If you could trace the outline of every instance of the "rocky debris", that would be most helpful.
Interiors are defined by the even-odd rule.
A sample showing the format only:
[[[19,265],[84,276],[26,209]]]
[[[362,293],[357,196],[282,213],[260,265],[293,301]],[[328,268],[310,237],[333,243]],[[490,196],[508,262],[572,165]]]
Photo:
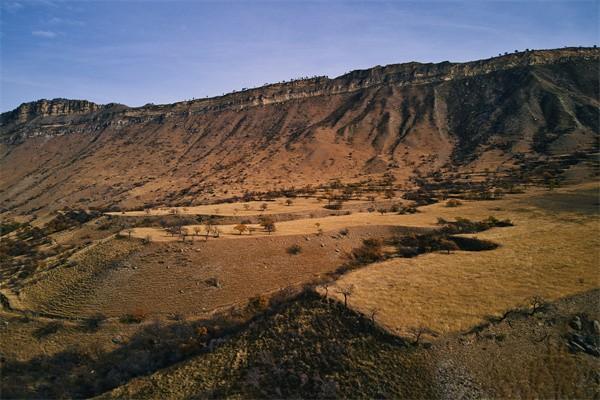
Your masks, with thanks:
[[[226,340],[222,338],[217,338],[215,339],[211,339],[207,346],[209,351],[212,351],[221,344],[226,342]]]
[[[218,289],[221,288],[222,288],[222,284],[218,278],[214,277],[210,278],[209,278],[204,281],[207,285]]]
[[[570,324],[573,329],[580,330],[582,329],[582,324],[581,320],[579,316],[575,316],[571,322]]]
[[[600,322],[588,319],[585,315],[581,316],[576,316],[570,321],[569,326],[576,332],[569,332],[566,336],[567,347],[573,352],[583,352],[596,357],[600,357]]]
[[[465,369],[456,365],[452,360],[444,360],[438,364],[436,372],[436,378],[434,382],[438,385],[443,399],[479,399],[485,397],[483,391],[474,379]]]
[[[111,339],[112,342],[116,344],[120,344],[123,343],[123,337],[121,335],[117,335]]]

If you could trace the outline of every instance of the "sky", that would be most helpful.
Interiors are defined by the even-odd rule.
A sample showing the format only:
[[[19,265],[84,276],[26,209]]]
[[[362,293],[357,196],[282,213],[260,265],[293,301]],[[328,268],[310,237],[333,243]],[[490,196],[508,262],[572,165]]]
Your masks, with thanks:
[[[0,0],[0,111],[12,110],[23,102],[61,97],[90,100],[101,104],[115,102],[135,106],[151,103],[159,104],[218,95],[232,91],[304,76],[323,75],[334,77],[355,69],[412,61],[429,62],[451,61],[460,62],[486,58],[508,51],[598,44],[600,1],[417,1],[166,1],[120,1]]]

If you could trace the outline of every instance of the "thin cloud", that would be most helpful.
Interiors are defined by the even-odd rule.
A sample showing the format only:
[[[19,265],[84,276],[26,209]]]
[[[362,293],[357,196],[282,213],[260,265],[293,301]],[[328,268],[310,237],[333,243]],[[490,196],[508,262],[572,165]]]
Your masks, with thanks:
[[[37,37],[48,38],[54,38],[58,35],[55,32],[51,31],[50,31],[37,30],[32,32],[32,35]]]
[[[11,13],[15,12],[23,8],[23,6],[21,3],[17,2],[5,2],[3,3],[2,4],[2,8]]]
[[[60,25],[79,26],[83,26],[86,24],[82,21],[77,20],[61,18],[57,17],[52,17],[48,22],[49,24],[56,25]]]

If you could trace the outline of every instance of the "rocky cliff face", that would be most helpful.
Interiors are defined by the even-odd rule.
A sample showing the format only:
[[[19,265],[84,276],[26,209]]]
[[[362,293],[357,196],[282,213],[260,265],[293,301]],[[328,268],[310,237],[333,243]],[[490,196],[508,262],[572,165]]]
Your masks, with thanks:
[[[100,206],[114,203],[130,206],[150,202],[196,201],[254,190],[318,183],[331,179],[356,180],[387,172],[402,180],[417,172],[425,172],[449,166],[463,168],[495,167],[505,165],[522,156],[539,157],[598,147],[600,52],[596,49],[572,49],[526,52],[461,64],[399,64],[352,72],[334,79],[322,77],[270,85],[209,99],[135,108],[116,105],[99,106],[89,102],[60,100],[29,103],[2,115],[0,131],[0,202],[13,209],[62,206],[77,203]]]
[[[51,100],[42,99],[37,101],[22,104],[17,108],[11,112],[3,113],[0,117],[0,122],[3,127],[12,124],[22,124],[38,118],[61,116],[67,116],[75,114],[85,114],[100,110],[103,106],[84,100],[55,99]]]

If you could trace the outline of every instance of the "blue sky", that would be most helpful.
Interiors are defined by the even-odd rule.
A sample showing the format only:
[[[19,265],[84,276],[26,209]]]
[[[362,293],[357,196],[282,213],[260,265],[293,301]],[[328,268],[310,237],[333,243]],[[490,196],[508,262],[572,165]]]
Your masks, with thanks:
[[[351,70],[402,62],[467,61],[494,56],[501,52],[529,48],[551,48],[575,45],[589,46],[598,43],[599,1],[464,1],[460,2],[306,1],[222,2],[196,1],[116,1],[0,0],[0,68],[0,110],[5,111],[14,108],[23,102],[56,97],[86,99],[100,103],[117,102],[137,107],[149,102],[164,103],[208,96],[302,76],[319,75],[337,76]]]

